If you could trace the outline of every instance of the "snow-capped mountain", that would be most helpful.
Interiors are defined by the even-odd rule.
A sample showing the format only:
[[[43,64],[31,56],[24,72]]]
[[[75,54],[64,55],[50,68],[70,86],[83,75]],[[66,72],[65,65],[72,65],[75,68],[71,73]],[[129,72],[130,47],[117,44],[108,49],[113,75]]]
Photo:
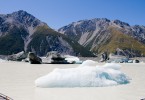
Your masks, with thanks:
[[[46,55],[47,52],[52,51],[57,51],[61,53],[69,54],[73,55],[78,54],[84,56],[92,56],[92,53],[76,42],[57,32],[52,29],[45,23],[36,18],[32,15],[26,12],[27,11],[19,10],[21,11],[14,12],[10,14],[5,14],[7,15],[0,14],[0,54],[7,55],[20,52],[23,51],[27,52],[31,51],[35,53],[40,56],[42,56]],[[81,51],[82,49],[83,51],[83,52]]]
[[[77,41],[78,41],[78,43],[96,53],[100,53],[104,51],[113,52],[115,53],[118,48],[125,52],[134,54],[134,55],[138,56],[145,55],[145,26],[138,26],[140,25],[131,26],[127,23],[123,22],[119,20],[111,20],[104,18],[94,18],[96,19],[87,20],[83,20],[76,22],[74,22],[70,24],[59,29],[58,32],[59,32]]]

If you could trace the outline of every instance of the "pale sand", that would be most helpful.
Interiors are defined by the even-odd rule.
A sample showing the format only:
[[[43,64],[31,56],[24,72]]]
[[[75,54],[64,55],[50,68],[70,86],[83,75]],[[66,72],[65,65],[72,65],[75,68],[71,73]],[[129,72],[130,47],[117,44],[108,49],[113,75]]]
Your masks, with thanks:
[[[122,66],[121,70],[126,73],[126,74],[132,78],[131,83],[124,85],[113,86],[107,87],[88,87],[78,88],[80,87],[74,88],[41,88],[35,87],[34,81],[39,77],[45,75],[51,71],[55,68],[59,67],[60,68],[65,68],[76,67],[79,65],[52,65],[48,64],[38,65],[32,65],[28,63],[18,62],[17,63],[13,62],[5,62],[1,63],[0,64],[0,93],[7,95],[15,100],[139,100],[143,98],[145,98],[145,64],[121,64]]]

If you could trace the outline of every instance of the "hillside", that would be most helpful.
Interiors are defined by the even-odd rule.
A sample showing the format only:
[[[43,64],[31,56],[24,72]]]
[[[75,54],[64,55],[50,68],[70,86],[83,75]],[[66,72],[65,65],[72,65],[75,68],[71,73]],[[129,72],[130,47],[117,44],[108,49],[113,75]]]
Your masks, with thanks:
[[[85,20],[81,20],[77,22],[74,22],[59,29],[58,32],[59,32],[67,36],[76,41],[78,41],[79,44],[85,47],[91,51],[98,54],[105,51],[106,50],[111,53],[115,53],[119,51],[124,52],[122,53],[117,53],[119,54],[129,56],[145,56],[144,50],[145,42],[145,26],[138,26],[140,25],[131,26],[127,23],[123,22],[119,20],[110,20],[106,18],[94,18],[96,19]],[[116,40],[121,40],[119,41]],[[123,41],[125,42],[122,42]]]
[[[130,35],[123,34],[123,33],[119,31],[114,29],[115,28],[109,28],[111,35],[110,33],[110,38],[106,41],[107,42],[102,44],[98,47],[94,47],[93,51],[96,52],[100,53],[106,51],[108,51],[110,53],[116,53],[114,54],[120,53],[121,55],[130,56],[130,57],[135,56],[141,56],[145,55],[145,45],[142,43],[141,43],[132,37],[128,36]]]
[[[74,40],[72,40],[67,37],[66,36],[59,33],[50,28],[47,24],[34,17],[34,16],[26,12],[26,11],[21,10],[19,11],[11,13],[13,14],[0,15],[0,55],[9,55],[15,53],[22,52],[20,51],[30,52],[30,51],[35,53],[40,56],[44,56],[50,51],[57,51],[63,54],[67,54],[81,56],[93,56],[93,53],[86,49]]]

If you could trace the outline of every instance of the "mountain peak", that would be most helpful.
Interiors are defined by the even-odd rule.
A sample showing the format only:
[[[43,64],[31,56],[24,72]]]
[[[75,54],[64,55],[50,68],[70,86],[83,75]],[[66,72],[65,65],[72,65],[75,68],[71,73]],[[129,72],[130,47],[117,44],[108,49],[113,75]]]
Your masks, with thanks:
[[[26,17],[31,17],[31,19],[37,19],[38,20],[37,18],[32,15],[33,15],[23,10],[19,10],[19,11],[14,12],[11,14],[10,15],[14,16],[13,16],[18,18],[19,17],[19,18],[23,18],[23,17],[26,18]],[[8,15],[9,15],[9,14]]]
[[[26,12],[27,11],[20,10],[16,12],[11,13],[13,14],[7,14],[9,15],[16,19],[17,20],[21,22],[26,22],[27,24],[28,21],[32,21],[36,20],[36,18],[32,15]],[[37,20],[38,20],[39,19],[37,19]]]
[[[126,25],[124,26],[130,26],[128,23],[120,21],[121,20],[116,19],[116,20],[111,21],[117,25],[122,26]]]
[[[110,20],[106,18],[95,18],[90,20],[95,21],[103,21],[110,22]]]
[[[58,32],[62,33],[67,36],[74,40],[78,41],[78,43],[89,49],[91,51],[96,52],[94,53],[99,53],[106,49],[107,51],[106,44],[108,44],[112,39],[112,37],[117,38],[121,38],[120,40],[114,39],[115,43],[108,46],[111,46],[107,48],[109,48],[116,43],[120,42],[121,40],[120,48],[126,50],[130,50],[131,47],[125,48],[124,49],[125,45],[124,44],[127,44],[132,43],[131,40],[136,39],[133,41],[137,41],[140,42],[144,44],[145,42],[145,27],[141,26],[131,26],[127,23],[123,22],[119,20],[110,20],[106,18],[95,18],[93,19],[87,20],[83,20],[76,22],[73,23],[59,29]],[[142,52],[142,48],[138,49],[135,49],[136,54],[139,55],[141,55],[141,53],[137,53],[137,52],[141,52],[145,54],[145,52]],[[121,42],[127,39],[126,36],[128,36],[128,34],[131,38],[125,42]],[[110,52],[115,52],[116,49],[114,49]],[[116,44],[114,48],[118,48]],[[113,29],[114,29],[114,31],[110,31]],[[120,34],[118,36],[118,33],[122,33]],[[142,46],[145,48],[145,45]],[[123,37],[118,37],[121,36]],[[140,45],[141,48],[141,45],[140,43]],[[124,47],[122,46],[124,45]],[[137,46],[136,48],[138,48]]]
[[[27,13],[27,12],[23,10],[19,10],[12,13],[18,13],[16,12],[20,13],[23,12]]]
[[[23,10],[18,10],[20,11],[13,12],[12,15],[20,15],[18,16],[23,15],[21,16],[26,15],[30,15],[30,14]],[[31,14],[31,16],[32,16],[32,15]]]
[[[52,51],[57,51],[60,53],[76,55],[89,56],[93,56],[93,55],[90,51],[86,49],[82,46],[73,40],[71,40],[65,36],[55,31],[47,26],[48,25],[42,22],[38,19],[32,15],[22,10],[20,10],[9,14],[0,15],[0,45],[1,49],[0,50],[0,54],[8,55],[10,54],[17,53],[23,51],[28,52],[30,51],[35,53],[40,56],[43,56],[47,54],[47,52]]]

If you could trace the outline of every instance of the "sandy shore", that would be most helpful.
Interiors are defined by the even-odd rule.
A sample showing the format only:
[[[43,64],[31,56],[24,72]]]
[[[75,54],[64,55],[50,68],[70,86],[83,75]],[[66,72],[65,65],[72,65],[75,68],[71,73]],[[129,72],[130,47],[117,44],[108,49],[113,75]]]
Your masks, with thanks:
[[[126,74],[132,78],[131,83],[130,83],[126,85],[122,85],[106,87],[88,87],[78,88],[80,87],[74,88],[41,88],[35,87],[34,81],[39,77],[45,75],[50,72],[55,68],[67,68],[76,67],[79,65],[52,65],[48,64],[38,65],[32,65],[28,63],[18,62],[17,63],[11,62],[4,62],[0,63],[0,93],[7,95],[15,100],[139,100],[143,98],[145,98],[145,64],[121,64],[122,66],[121,70],[126,73]]]

